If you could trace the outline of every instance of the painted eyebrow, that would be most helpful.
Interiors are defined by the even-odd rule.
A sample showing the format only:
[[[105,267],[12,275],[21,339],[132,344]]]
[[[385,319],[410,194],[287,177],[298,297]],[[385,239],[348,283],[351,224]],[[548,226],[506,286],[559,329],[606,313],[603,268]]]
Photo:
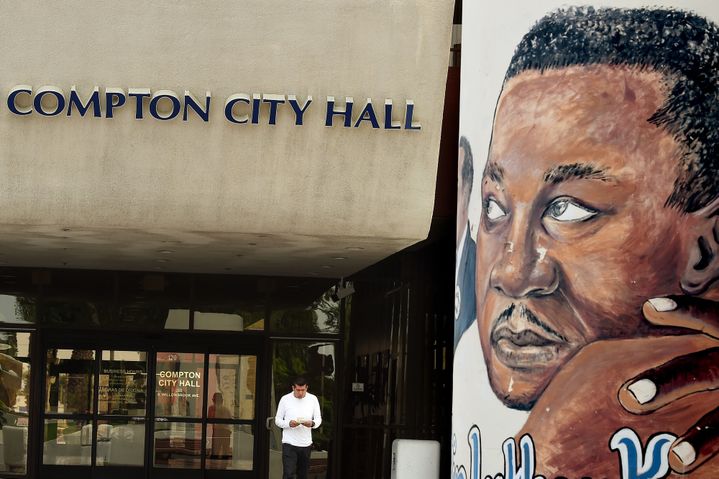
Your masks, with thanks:
[[[575,164],[561,165],[553,167],[546,171],[544,175],[544,183],[557,184],[573,179],[588,179],[606,181],[613,180],[616,178],[606,173],[606,168],[601,168],[591,164],[573,163]]]
[[[490,178],[497,183],[503,183],[504,173],[504,169],[495,162],[489,162],[486,167],[483,176]]]

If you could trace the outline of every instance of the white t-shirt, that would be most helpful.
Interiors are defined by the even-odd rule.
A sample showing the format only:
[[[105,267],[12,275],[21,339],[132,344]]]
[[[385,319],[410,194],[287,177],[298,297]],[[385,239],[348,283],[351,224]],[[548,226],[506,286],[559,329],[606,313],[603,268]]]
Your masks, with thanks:
[[[293,428],[289,424],[292,419],[298,422],[309,420],[314,421],[314,428],[318,428],[322,421],[319,403],[317,397],[309,392],[301,399],[295,397],[293,391],[283,396],[279,402],[275,418],[275,424],[283,430],[282,437],[282,443],[286,443],[300,447],[306,447],[312,445],[312,438],[311,429],[301,424]]]

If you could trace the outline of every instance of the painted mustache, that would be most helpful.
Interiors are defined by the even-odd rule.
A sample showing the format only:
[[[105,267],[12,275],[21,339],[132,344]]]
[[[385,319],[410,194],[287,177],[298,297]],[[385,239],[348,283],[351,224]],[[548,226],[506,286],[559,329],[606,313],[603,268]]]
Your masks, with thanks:
[[[495,344],[502,339],[508,339],[517,346],[544,346],[561,341],[562,342],[567,342],[566,338],[553,328],[541,320],[529,309],[523,305],[518,306],[513,303],[498,316],[492,329],[492,334],[491,339]],[[514,331],[506,324],[515,313],[515,309],[518,309],[517,313],[528,326],[518,331]]]

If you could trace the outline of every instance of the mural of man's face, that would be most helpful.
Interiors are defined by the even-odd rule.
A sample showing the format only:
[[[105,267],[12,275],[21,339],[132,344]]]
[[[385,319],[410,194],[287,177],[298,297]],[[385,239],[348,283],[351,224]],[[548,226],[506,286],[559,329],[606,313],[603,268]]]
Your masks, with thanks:
[[[679,171],[680,146],[668,131],[647,121],[666,100],[667,80],[657,72],[602,65],[523,72],[506,83],[497,107],[489,156],[481,186],[483,210],[478,232],[477,265],[477,316],[483,352],[493,390],[509,407],[529,409],[561,367],[585,345],[599,339],[632,337],[651,334],[651,329],[641,316],[641,306],[648,298],[680,293],[678,280],[682,247],[681,231],[688,216],[664,205]]]
[[[466,226],[468,213],[468,208],[470,192],[470,185],[465,183],[462,173],[466,159],[466,151],[460,145],[458,159],[458,172],[457,205],[456,241],[458,246],[462,240],[461,235]]]

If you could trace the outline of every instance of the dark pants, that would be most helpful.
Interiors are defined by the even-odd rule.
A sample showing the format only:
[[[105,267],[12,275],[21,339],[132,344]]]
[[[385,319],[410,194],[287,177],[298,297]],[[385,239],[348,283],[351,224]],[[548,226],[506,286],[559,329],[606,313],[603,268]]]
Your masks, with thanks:
[[[283,442],[282,447],[283,471],[283,479],[306,479],[308,473],[310,457],[312,446],[302,447],[294,446]]]

